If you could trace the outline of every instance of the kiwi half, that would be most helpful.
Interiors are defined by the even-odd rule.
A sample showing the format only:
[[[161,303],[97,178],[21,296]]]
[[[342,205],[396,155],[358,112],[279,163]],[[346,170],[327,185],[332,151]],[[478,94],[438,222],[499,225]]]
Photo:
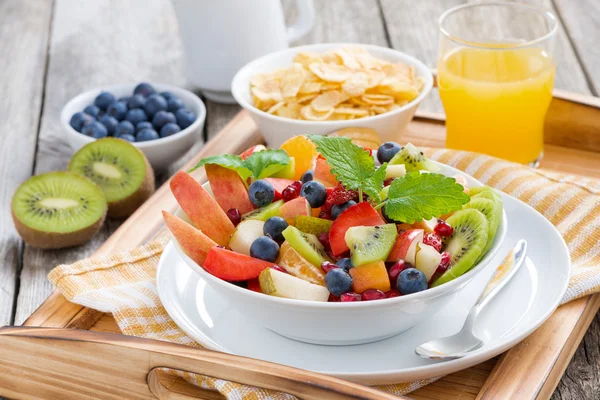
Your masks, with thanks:
[[[389,163],[391,165],[402,164],[406,167],[406,173],[424,170],[432,172],[436,172],[440,169],[425,156],[423,152],[410,143],[408,143],[397,153],[396,153]]]
[[[475,265],[487,244],[489,227],[488,221],[485,215],[481,212],[472,208],[468,208],[456,212],[445,221],[454,228],[451,236],[444,240],[444,244],[443,251],[448,251],[451,255],[449,269],[434,282],[432,286],[438,286],[448,282],[462,275]]]
[[[481,198],[490,200],[494,202],[494,207],[492,215],[488,220],[490,224],[489,230],[488,242],[481,256],[479,257],[483,257],[491,247],[497,231],[502,219],[503,204],[500,195],[489,187],[485,186],[474,188],[470,191],[471,200],[463,208],[478,208],[476,207],[470,207],[469,204],[474,201]]]
[[[103,138],[87,144],[74,154],[68,166],[68,170],[87,177],[97,184],[105,194],[109,209],[108,217],[121,218],[131,215],[141,204],[147,200],[154,191],[155,182],[153,170],[143,153],[129,142],[115,138]]]
[[[107,210],[107,203],[104,195],[100,188],[92,182],[84,177],[70,172],[50,172],[30,178],[18,188],[13,196],[11,205],[12,215],[16,230],[26,243],[34,247],[45,249],[55,249],[79,245],[89,240],[100,228],[104,222]]]
[[[282,233],[286,241],[304,258],[312,264],[318,267],[325,261],[332,261],[327,255],[323,246],[315,235],[302,232],[296,227],[289,225]]]
[[[392,223],[378,226],[358,226],[349,228],[345,235],[345,239],[346,243],[350,249],[352,264],[358,266],[373,262],[386,260],[396,240],[397,232],[396,225]]]

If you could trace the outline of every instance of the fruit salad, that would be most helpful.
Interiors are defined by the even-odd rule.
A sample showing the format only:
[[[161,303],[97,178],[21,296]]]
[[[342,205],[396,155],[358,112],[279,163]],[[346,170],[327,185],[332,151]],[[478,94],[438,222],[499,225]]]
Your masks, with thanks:
[[[171,181],[171,189],[188,220],[163,212],[166,223],[183,251],[207,271],[217,277],[256,292],[291,299],[326,302],[346,302],[369,301],[413,294],[448,282],[464,274],[476,265],[490,249],[502,218],[502,202],[499,195],[488,187],[469,188],[464,176],[449,177],[438,173],[439,168],[412,144],[381,143],[373,130],[352,128],[327,136],[296,136],[285,142],[280,149],[268,149],[261,145],[251,147],[239,155],[223,155],[204,158],[195,168],[205,168],[212,195],[187,172],[178,172]]]

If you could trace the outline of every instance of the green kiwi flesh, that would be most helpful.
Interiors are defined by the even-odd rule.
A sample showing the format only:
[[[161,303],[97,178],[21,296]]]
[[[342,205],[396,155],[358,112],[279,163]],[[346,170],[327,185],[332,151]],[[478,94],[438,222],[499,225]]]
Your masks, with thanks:
[[[26,243],[34,247],[46,249],[55,249],[73,246],[86,242],[99,230],[103,223],[107,212],[107,203],[104,195],[100,188],[91,181],[77,174],[69,172],[50,172],[30,178],[18,188],[13,196],[11,205],[13,220],[17,231]]]
[[[396,225],[392,223],[378,226],[358,226],[349,228],[345,235],[345,239],[346,243],[350,249],[352,264],[358,266],[378,261],[385,261],[394,245],[396,239],[397,233]]]
[[[109,207],[108,216],[117,218],[126,217],[133,213],[154,192],[154,173],[144,154],[129,142],[115,138],[103,138],[87,144],[74,154],[68,166],[68,170],[84,176],[90,179],[98,185],[104,193]]]
[[[476,195],[462,208],[472,208],[481,211],[486,217],[488,221],[488,240],[485,248],[480,256],[481,259],[492,246],[494,239],[502,219],[502,202],[499,197],[488,192],[483,192]]]
[[[286,241],[304,258],[312,264],[319,267],[325,261],[331,261],[331,260],[326,253],[323,246],[315,235],[302,232],[296,227],[289,225],[282,233]]]
[[[476,209],[468,208],[456,212],[445,221],[454,228],[452,235],[444,240],[443,251],[448,251],[451,255],[451,259],[449,269],[434,282],[432,286],[438,286],[448,282],[462,275],[474,266],[482,253],[487,243],[489,225],[486,216]]]
[[[390,160],[389,164],[393,165],[396,164],[404,164],[406,168],[406,173],[424,170],[432,172],[436,172],[440,169],[425,156],[423,152],[410,143],[408,143]]]
[[[333,221],[315,217],[309,216],[297,215],[295,221],[295,225],[300,231],[311,234],[318,235],[322,233],[327,233],[330,231]]]
[[[279,216],[279,211],[284,202],[283,200],[279,200],[264,207],[257,209],[251,211],[243,215],[242,216],[242,220],[250,219],[257,220],[265,221],[270,218],[274,216]]]

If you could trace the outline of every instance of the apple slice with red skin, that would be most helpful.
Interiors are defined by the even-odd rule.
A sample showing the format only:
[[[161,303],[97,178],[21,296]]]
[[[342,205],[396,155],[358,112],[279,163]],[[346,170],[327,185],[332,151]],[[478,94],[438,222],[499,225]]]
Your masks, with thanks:
[[[323,184],[326,187],[335,187],[339,184],[336,178],[331,172],[331,169],[324,158],[321,156],[319,156],[316,161],[314,173],[314,180],[316,180]]]
[[[219,247],[212,247],[208,253],[203,265],[204,269],[213,275],[221,279],[229,281],[239,281],[250,280],[258,277],[261,272],[266,268],[270,268],[273,264],[265,261]]]
[[[214,198],[190,175],[180,170],[172,179],[170,183],[170,188],[178,203],[197,229],[199,229],[219,245],[223,246],[227,245],[230,237],[236,228]]]
[[[162,211],[163,217],[169,229],[178,243],[182,247],[186,254],[198,264],[202,266],[211,248],[217,245],[214,241],[197,229],[183,220],[165,211]]]
[[[333,223],[329,235],[331,249],[334,255],[337,256],[349,250],[345,240],[346,231],[350,228],[356,226],[370,226],[383,225],[386,223],[374,208],[367,202],[362,202],[345,209]]]
[[[272,184],[275,190],[275,192],[281,194],[285,188],[286,188],[295,181],[290,179],[280,178],[264,178],[263,180],[268,182]]]
[[[422,242],[424,234],[424,229],[410,229],[400,232],[392,249],[386,261],[395,262],[399,260],[403,260],[415,266],[415,259],[417,251],[417,244]]]
[[[286,219],[294,218],[299,215],[308,216],[312,215],[312,211],[310,206],[306,198],[302,197],[298,197],[294,199],[287,202],[282,205],[279,211],[279,216]]]
[[[418,269],[425,274],[427,281],[429,281],[437,269],[441,262],[442,256],[434,247],[421,243],[417,243],[417,251],[416,258],[414,266]]]
[[[248,192],[239,174],[235,171],[216,164],[207,164],[205,167],[208,180],[215,199],[220,206],[222,210],[226,212],[231,209],[237,209],[242,215],[255,209],[249,198]]]
[[[257,152],[261,151],[266,150],[266,147],[264,145],[260,144],[261,145],[256,145],[249,148],[240,154],[240,157],[244,160],[254,153]]]

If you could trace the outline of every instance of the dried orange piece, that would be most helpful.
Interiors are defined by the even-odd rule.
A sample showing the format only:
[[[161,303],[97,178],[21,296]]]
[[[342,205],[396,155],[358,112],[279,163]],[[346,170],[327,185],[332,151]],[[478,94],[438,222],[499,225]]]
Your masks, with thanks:
[[[296,180],[300,179],[303,173],[312,168],[317,155],[316,146],[304,136],[296,136],[289,139],[280,146],[280,148],[287,152],[290,157],[294,157],[295,161],[295,174],[293,179]]]
[[[321,268],[314,265],[305,259],[286,241],[281,245],[280,252],[280,256],[278,264],[289,273],[294,276],[309,282],[323,286],[325,285],[324,281],[325,273]]]

